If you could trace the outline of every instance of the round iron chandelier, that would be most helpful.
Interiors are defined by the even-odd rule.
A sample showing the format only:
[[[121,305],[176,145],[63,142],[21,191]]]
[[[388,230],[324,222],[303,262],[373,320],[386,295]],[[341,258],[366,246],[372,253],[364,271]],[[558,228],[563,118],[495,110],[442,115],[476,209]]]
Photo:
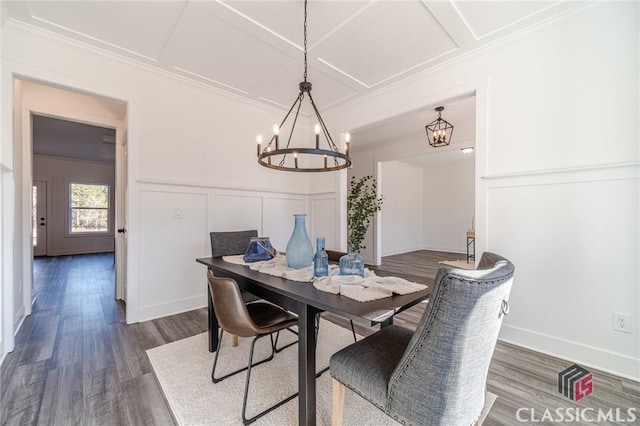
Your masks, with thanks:
[[[304,81],[299,83],[299,93],[293,104],[280,124],[274,126],[273,135],[265,147],[262,147],[262,135],[257,136],[257,151],[258,163],[265,167],[283,171],[306,172],[321,172],[341,170],[351,165],[349,153],[350,134],[346,132],[344,152],[341,152],[334,142],[323,120],[311,94],[312,84],[307,81],[307,0],[304,0]],[[293,135],[302,104],[307,97],[318,122],[315,126],[315,147],[295,147],[291,145]],[[280,131],[291,115],[293,117],[290,131],[284,147],[280,147]],[[326,142],[326,147],[320,147],[321,134]]]

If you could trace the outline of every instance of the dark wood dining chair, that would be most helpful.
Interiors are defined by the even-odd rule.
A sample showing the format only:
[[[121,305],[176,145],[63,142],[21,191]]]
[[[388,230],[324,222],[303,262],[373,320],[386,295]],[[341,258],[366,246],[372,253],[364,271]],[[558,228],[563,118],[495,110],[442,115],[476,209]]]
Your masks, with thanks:
[[[260,412],[250,418],[246,417],[247,400],[252,368],[274,358],[275,346],[273,334],[292,326],[297,325],[298,317],[270,303],[258,301],[246,304],[243,299],[238,284],[231,278],[216,278],[210,270],[208,276],[209,290],[212,296],[216,316],[217,316],[220,328],[219,338],[211,375],[213,382],[217,383],[227,378],[246,370],[247,372],[243,399],[242,418],[245,425],[249,424],[297,396],[297,393]],[[239,337],[253,337],[247,366],[220,377],[215,377],[215,372],[221,349],[222,338],[225,331]],[[257,362],[253,363],[255,345],[258,340],[268,335],[271,339],[271,354],[266,358]]]
[[[403,424],[424,425],[471,425],[477,423],[485,403],[487,373],[503,318],[508,312],[508,299],[513,279],[514,265],[506,259],[493,253],[484,253],[477,270],[440,268],[437,274],[433,291],[425,312],[415,332],[395,325],[388,326],[376,333],[334,354],[330,361],[330,373],[333,378],[333,425],[342,425],[342,420],[345,385],[391,417]]]

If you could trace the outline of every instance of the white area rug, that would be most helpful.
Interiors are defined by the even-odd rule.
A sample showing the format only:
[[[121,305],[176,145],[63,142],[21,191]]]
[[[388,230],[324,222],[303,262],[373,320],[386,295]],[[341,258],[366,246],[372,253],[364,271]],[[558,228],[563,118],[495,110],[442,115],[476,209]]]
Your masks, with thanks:
[[[241,425],[242,400],[246,376],[245,371],[216,384],[212,382],[210,377],[214,354],[208,351],[207,333],[202,334],[148,350],[147,353],[166,398],[178,423],[185,426],[204,425]],[[297,391],[297,344],[275,355],[273,360],[253,368],[246,415],[250,417]],[[345,398],[344,425],[397,425],[399,424],[347,388]],[[331,355],[354,341],[351,332],[322,319],[317,351],[316,364],[319,370],[327,366]],[[229,335],[225,334],[216,374],[218,376],[247,365],[251,339],[240,339],[240,345],[233,349]],[[317,425],[331,425],[331,377],[327,371],[317,381]],[[297,424],[298,398],[294,399],[256,421],[254,425],[275,425],[280,426]],[[256,345],[255,359],[262,359],[269,351],[268,338],[263,338]],[[298,337],[286,331],[281,337],[282,343],[293,341]],[[485,413],[495,401],[495,395],[488,394]]]
[[[456,260],[452,261],[447,260],[443,261],[440,261],[437,263],[461,269],[474,270],[475,268],[475,261],[471,260],[470,260],[468,264],[466,260]]]

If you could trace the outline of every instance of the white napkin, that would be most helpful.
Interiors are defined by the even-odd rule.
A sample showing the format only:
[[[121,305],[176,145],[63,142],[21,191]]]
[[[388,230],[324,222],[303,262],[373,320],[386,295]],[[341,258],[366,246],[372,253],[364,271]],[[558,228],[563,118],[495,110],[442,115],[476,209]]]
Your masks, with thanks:
[[[319,290],[335,294],[340,294],[358,301],[363,302],[389,297],[396,293],[402,295],[424,290],[427,286],[422,284],[414,283],[398,277],[381,277],[377,276],[372,272],[367,270],[364,278],[356,275],[333,275],[328,277],[316,278],[313,285]]]

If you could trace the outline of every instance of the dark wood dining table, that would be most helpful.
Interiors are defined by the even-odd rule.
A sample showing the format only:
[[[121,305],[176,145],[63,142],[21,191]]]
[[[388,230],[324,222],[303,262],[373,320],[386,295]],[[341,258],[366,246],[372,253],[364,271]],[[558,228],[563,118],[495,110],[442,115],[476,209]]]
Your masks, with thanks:
[[[233,278],[241,288],[257,296],[282,307],[298,315],[299,341],[298,347],[299,409],[298,425],[316,425],[316,397],[315,320],[316,314],[324,311],[331,312],[358,323],[369,326],[379,324],[386,325],[392,323],[394,315],[428,298],[430,294],[430,288],[406,295],[397,295],[364,303],[339,295],[328,293],[317,289],[310,283],[294,281],[254,271],[247,266],[225,262],[221,257],[197,258],[197,262],[206,266],[213,271],[216,276]],[[207,286],[209,319],[209,351],[216,351],[218,338],[218,322],[214,312],[211,297]]]

